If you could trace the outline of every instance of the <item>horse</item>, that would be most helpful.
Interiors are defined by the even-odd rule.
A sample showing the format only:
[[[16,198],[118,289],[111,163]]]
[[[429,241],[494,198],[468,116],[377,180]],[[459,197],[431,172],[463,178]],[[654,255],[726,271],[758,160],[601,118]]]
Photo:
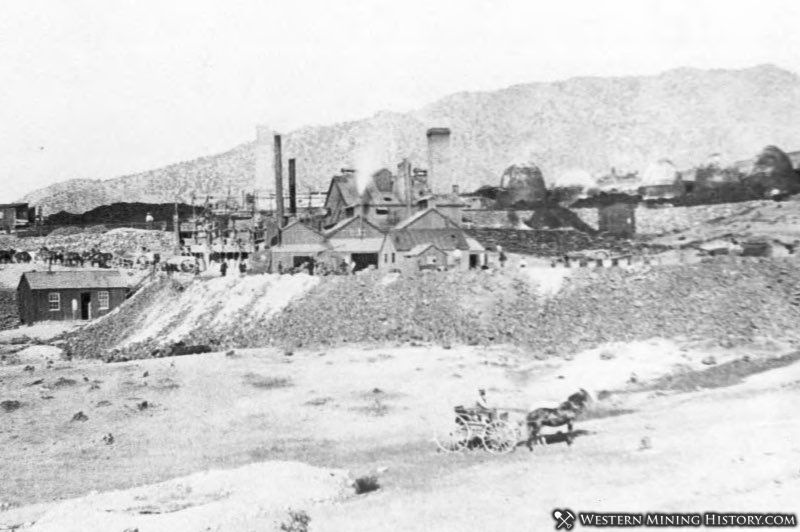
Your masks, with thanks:
[[[66,252],[63,256],[63,264],[70,266],[84,265],[84,260],[83,256],[79,253],[75,252]]]
[[[26,251],[21,251],[16,253],[15,252],[14,258],[17,263],[30,263],[32,259],[32,257],[30,253]]]
[[[543,438],[540,431],[543,426],[552,427],[567,426],[568,432],[566,438],[568,445],[572,444],[573,423],[577,416],[585,409],[586,405],[591,399],[589,393],[583,389],[569,396],[567,400],[562,403],[556,408],[538,408],[528,413],[525,420],[528,431],[528,438],[523,442],[532,452],[534,442],[543,443]]]
[[[106,253],[98,251],[89,254],[86,260],[91,266],[95,266],[102,268],[109,268],[113,257],[112,253]]]

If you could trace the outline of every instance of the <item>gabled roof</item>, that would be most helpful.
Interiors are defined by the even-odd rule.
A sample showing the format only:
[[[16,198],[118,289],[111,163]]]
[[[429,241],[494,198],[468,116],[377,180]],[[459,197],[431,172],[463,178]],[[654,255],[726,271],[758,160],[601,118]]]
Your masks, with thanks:
[[[80,289],[103,288],[127,288],[128,286],[121,274],[117,271],[81,270],[74,271],[33,271],[24,273],[20,280],[20,286],[25,279],[32,290],[53,289]]]
[[[416,246],[410,250],[404,255],[408,257],[419,256],[430,248],[434,248],[439,251],[443,251],[431,243],[424,243]]]
[[[287,244],[270,248],[272,253],[320,253],[329,250],[330,248],[324,244],[320,243],[301,243],[299,244]]]
[[[421,244],[432,244],[444,251],[449,251],[457,249],[468,251],[470,247],[466,240],[464,232],[458,228],[447,228],[443,229],[403,229],[391,231],[387,237],[392,239],[392,243],[397,251],[408,251]]]
[[[324,232],[324,236],[327,238],[332,238],[337,233],[355,221],[360,220],[361,223],[369,225],[377,231],[382,232],[379,227],[372,223],[367,219],[360,215],[356,215],[342,220],[332,227]]]
[[[303,228],[316,234],[323,237],[325,236],[314,228],[304,223],[300,219],[295,219],[282,228],[282,232],[285,232],[294,226],[299,225]]]
[[[449,218],[434,207],[430,207],[417,213],[398,224],[395,228],[396,230],[408,228],[421,219],[430,213],[434,213],[442,218],[446,226],[451,226],[458,229],[458,225]]]
[[[355,175],[349,174],[336,176],[332,178],[326,198],[326,206],[334,187],[338,190],[346,207],[358,204],[360,201],[360,196],[358,192]]]

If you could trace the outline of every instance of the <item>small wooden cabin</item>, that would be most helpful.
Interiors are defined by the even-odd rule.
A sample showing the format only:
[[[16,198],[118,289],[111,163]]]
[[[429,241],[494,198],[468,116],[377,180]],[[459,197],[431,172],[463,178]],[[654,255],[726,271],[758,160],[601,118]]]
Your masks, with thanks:
[[[128,291],[128,287],[122,275],[116,271],[82,270],[84,271],[37,271],[27,272],[22,275],[17,290],[19,314],[22,323],[29,324],[39,321],[62,320],[86,320],[96,318],[106,314],[124,302]]]

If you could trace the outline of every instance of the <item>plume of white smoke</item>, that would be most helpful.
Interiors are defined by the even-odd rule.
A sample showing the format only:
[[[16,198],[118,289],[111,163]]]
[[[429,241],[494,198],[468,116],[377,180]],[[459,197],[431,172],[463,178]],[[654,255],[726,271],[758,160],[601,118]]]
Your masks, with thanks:
[[[356,172],[356,182],[359,194],[362,194],[370,182],[372,175],[387,165],[385,160],[386,156],[384,145],[371,135],[367,140],[356,147],[353,153],[353,167]]]

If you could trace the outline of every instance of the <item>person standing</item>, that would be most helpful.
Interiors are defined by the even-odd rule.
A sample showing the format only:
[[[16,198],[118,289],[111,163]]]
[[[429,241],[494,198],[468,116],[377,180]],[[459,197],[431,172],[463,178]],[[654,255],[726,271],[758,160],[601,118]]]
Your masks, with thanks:
[[[224,260],[223,260],[220,266],[220,272],[222,277],[225,277],[228,267],[227,262]]]
[[[497,250],[499,254],[499,260],[501,268],[504,268],[507,260],[507,257],[505,253],[500,245],[497,245]]]
[[[239,262],[239,268],[240,276],[245,276],[247,267],[245,262],[243,260]]]

